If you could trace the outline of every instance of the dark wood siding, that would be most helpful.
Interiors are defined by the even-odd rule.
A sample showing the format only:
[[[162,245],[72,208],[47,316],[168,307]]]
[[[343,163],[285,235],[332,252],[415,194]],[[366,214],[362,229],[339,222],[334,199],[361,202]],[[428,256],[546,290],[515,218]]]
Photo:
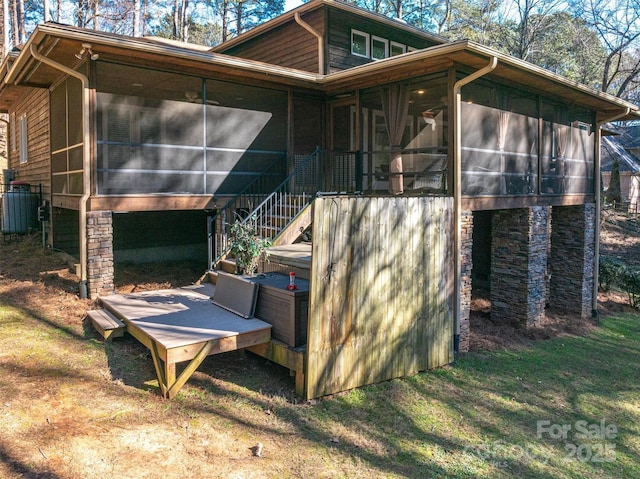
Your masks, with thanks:
[[[377,22],[372,19],[360,17],[341,10],[330,9],[328,17],[329,69],[329,73],[343,70],[373,61],[362,57],[351,55],[351,30],[354,29],[395,42],[418,49],[426,48],[438,44],[417,34],[412,33],[400,28],[395,29],[389,25]]]
[[[318,72],[318,43],[316,38],[296,22],[292,21],[239,45],[223,51],[223,53],[243,58],[255,60],[316,73]],[[307,23],[317,31],[324,35],[325,28],[324,23],[324,11],[320,9],[301,15],[302,20]]]

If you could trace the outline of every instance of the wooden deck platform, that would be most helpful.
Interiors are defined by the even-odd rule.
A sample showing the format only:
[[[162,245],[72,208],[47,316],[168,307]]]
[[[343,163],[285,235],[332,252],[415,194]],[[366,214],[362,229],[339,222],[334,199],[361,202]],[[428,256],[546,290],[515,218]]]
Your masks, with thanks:
[[[212,303],[211,297],[212,287],[171,289],[123,295],[112,295],[101,298],[102,305],[122,320],[125,324],[128,332],[149,349],[152,355],[161,393],[169,399],[173,398],[207,356],[220,353],[254,346],[269,342],[271,325],[258,319],[246,319]],[[190,361],[180,375],[176,378],[176,364],[184,361]]]

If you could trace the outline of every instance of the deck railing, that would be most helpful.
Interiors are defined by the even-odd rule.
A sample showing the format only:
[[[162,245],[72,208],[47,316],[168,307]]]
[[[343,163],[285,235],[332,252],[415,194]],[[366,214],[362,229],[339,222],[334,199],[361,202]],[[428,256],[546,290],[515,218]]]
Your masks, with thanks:
[[[273,239],[308,205],[318,191],[319,184],[320,150],[316,150],[302,160],[297,159],[292,173],[266,193],[263,185],[256,189],[257,184],[252,184],[232,199],[213,216],[209,218],[208,226],[209,244],[209,264],[210,270],[214,270],[218,264],[228,253],[230,249],[229,237],[231,226],[237,221],[244,223],[254,220],[256,231],[264,238]],[[262,176],[255,181],[261,181]]]
[[[446,147],[430,147],[426,148],[403,149],[398,151],[385,150],[362,152],[362,190],[372,193],[389,190],[389,181],[394,178],[402,177],[405,191],[409,193],[428,195],[446,195],[448,184],[447,180],[448,174],[448,153]],[[403,157],[403,173],[391,173],[389,167],[392,156],[398,153]]]

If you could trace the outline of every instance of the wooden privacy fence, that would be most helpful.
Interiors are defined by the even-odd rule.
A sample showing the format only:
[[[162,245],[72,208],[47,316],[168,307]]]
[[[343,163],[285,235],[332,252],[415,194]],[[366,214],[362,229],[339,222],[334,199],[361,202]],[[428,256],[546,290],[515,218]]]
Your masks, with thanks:
[[[317,397],[418,372],[450,363],[453,359],[453,286],[453,202],[451,197],[321,197],[314,203],[313,246],[306,370],[306,397]]]

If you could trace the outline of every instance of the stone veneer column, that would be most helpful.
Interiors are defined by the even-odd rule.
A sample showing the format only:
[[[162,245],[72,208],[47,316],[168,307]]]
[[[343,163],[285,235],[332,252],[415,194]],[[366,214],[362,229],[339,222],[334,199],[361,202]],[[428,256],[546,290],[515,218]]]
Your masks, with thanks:
[[[472,259],[473,233],[473,211],[461,211],[461,280],[460,303],[459,315],[460,329],[458,352],[464,353],[469,351],[470,327],[470,310],[472,291],[472,276],[471,278],[473,263]]]
[[[553,226],[551,238],[551,255],[549,263],[551,275],[549,300],[552,307],[568,312],[580,314],[582,318],[590,317],[592,310],[595,243],[595,204],[587,205],[552,207]]]
[[[530,208],[495,211],[492,218],[492,258],[490,283],[491,317],[493,321],[509,321],[516,325],[526,327],[534,326],[544,315],[546,299],[546,280],[548,241],[549,209],[545,207],[534,207]]]
[[[87,213],[87,270],[88,296],[93,299],[102,296],[114,293],[113,227],[111,211],[93,211]]]

